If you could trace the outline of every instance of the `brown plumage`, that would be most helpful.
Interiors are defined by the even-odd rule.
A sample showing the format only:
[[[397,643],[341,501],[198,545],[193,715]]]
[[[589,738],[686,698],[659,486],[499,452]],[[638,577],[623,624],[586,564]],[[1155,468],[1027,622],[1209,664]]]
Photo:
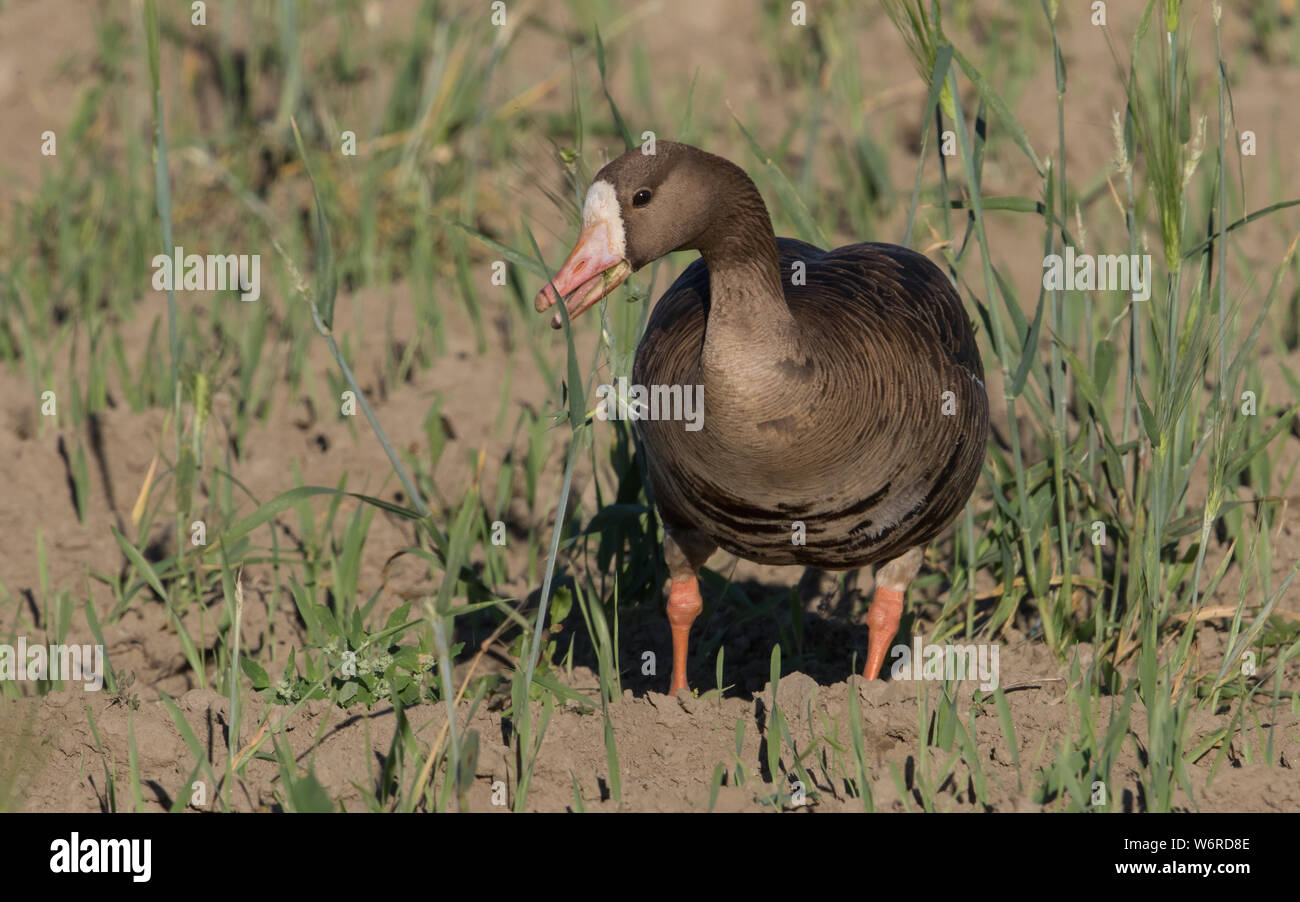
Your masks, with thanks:
[[[919,569],[922,547],[946,528],[964,505],[981,470],[988,430],[988,409],[981,364],[968,315],[946,276],[924,256],[899,246],[866,242],[826,251],[800,241],[775,238],[762,198],[744,171],[725,160],[686,145],[659,142],[654,157],[631,151],[600,170],[589,193],[582,240],[552,284],[564,295],[578,289],[568,303],[575,316],[609,292],[612,283],[671,250],[696,249],[702,254],[658,300],[638,349],[632,375],[637,385],[703,385],[703,428],[690,432],[679,419],[640,421],[654,496],[666,530],[665,553],[672,575],[669,615],[674,627],[674,690],[685,685],[685,650],[690,624],[701,607],[695,573],[717,546],[755,562],[841,569],[889,561],[878,574],[866,675],[876,677],[901,615],[903,591]],[[541,310],[557,300],[549,285],[537,298]]]

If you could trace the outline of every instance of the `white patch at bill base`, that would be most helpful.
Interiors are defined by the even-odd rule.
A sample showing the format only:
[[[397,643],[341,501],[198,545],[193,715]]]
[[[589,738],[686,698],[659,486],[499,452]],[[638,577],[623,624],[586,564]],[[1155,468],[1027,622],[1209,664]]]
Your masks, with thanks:
[[[626,248],[624,226],[619,203],[613,185],[604,179],[592,183],[585,198],[582,218],[584,230],[600,222],[606,223],[609,252],[619,258],[625,257]]]

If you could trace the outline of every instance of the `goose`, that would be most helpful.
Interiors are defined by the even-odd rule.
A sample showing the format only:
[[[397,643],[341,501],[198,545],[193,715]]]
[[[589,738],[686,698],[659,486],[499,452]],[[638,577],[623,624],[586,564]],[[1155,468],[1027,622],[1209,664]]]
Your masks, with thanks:
[[[742,167],[691,145],[659,140],[652,155],[635,148],[601,167],[585,195],[580,238],[559,271],[534,299],[539,313],[564,300],[570,318],[579,317],[642,267],[673,251],[694,250],[700,254],[657,301],[639,343],[632,372],[636,386],[702,386],[703,422],[641,417],[637,422],[655,503],[664,529],[663,554],[670,574],[667,607],[674,649],[670,694],[688,688],[686,668],[690,628],[703,607],[696,573],[718,547],[755,563],[846,570],[879,563],[867,619],[868,645],[863,677],[876,680],[899,625],[906,589],[919,572],[925,545],[948,526],[964,506],[981,471],[988,435],[988,402],[972,324],[947,275],[921,253],[887,243],[857,243],[827,251],[803,241],[776,237],[763,198]]]

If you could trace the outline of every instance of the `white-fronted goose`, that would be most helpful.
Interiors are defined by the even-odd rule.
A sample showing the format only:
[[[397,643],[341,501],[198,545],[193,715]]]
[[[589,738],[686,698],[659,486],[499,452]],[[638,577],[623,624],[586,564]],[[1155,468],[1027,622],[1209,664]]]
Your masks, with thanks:
[[[690,626],[703,607],[695,574],[717,547],[763,564],[800,564],[838,571],[878,562],[864,677],[876,679],[900,622],[905,589],[919,571],[924,545],[947,527],[970,495],[983,463],[988,430],[988,406],[980,359],[968,315],[945,274],[925,257],[901,246],[864,242],[826,251],[801,241],[775,238],[766,206],[751,179],[735,164],[691,146],[659,140],[654,156],[633,150],[602,167],[586,195],[581,236],[559,273],[536,297],[536,309],[546,311],[564,295],[571,318],[590,308],[639,268],[672,251],[694,249],[701,254],[659,299],[637,350],[633,374],[637,385],[703,386],[703,427],[691,432],[681,420],[640,420],[654,498],[665,528],[664,554],[671,576],[667,610],[673,637],[672,693],[684,687]]]

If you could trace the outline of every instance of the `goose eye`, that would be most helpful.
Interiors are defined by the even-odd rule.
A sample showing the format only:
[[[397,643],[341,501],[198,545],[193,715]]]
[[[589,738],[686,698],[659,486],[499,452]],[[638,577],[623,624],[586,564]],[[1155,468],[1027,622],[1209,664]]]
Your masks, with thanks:
[[[633,196],[633,207],[642,207],[650,202],[652,195],[651,191],[647,189],[640,189]]]

